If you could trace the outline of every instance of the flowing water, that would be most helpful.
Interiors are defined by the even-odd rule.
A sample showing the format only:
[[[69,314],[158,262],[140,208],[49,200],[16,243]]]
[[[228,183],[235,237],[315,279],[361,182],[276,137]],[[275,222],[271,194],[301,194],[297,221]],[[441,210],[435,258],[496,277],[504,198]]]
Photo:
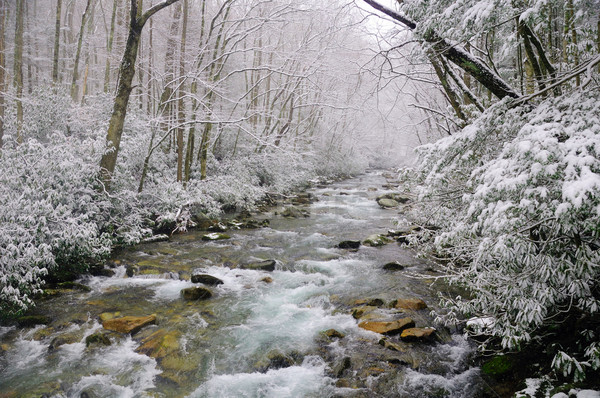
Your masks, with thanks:
[[[279,215],[280,207],[260,216],[270,219],[270,227],[228,231],[232,239],[209,242],[201,241],[202,230],[175,236],[168,242],[138,245],[116,253],[113,259],[118,266],[113,277],[91,277],[81,280],[91,291],[65,290],[59,295],[42,300],[34,312],[50,316],[51,323],[30,328],[0,327],[0,397],[181,397],[428,397],[432,396],[473,397],[480,391],[479,370],[468,365],[473,347],[461,336],[439,329],[435,343],[401,343],[397,337],[389,337],[399,351],[380,346],[381,335],[361,329],[351,314],[356,300],[379,298],[387,303],[398,298],[418,297],[435,309],[437,283],[430,263],[416,259],[410,250],[393,242],[382,247],[361,246],[356,252],[336,248],[340,240],[362,240],[372,233],[384,233],[395,226],[393,220],[399,217],[398,211],[380,209],[374,198],[385,192],[386,178],[379,172],[373,172],[311,191],[319,200],[303,207],[311,214],[306,218],[285,218]],[[86,337],[104,332],[99,318],[100,314],[111,317],[156,315],[156,323],[131,336],[108,332],[111,344],[86,344]],[[187,302],[180,297],[181,289],[193,286],[188,276],[196,272],[211,274],[225,283],[209,289],[214,293],[210,300]],[[429,310],[397,312],[382,307],[381,317],[411,316],[419,327],[433,324]],[[278,261],[273,272],[242,269],[238,265],[266,259]],[[393,260],[408,266],[403,271],[383,271],[382,265]],[[346,337],[330,339],[321,332],[333,328]],[[137,267],[137,274],[129,278],[124,270],[127,265]],[[149,341],[159,341],[147,350],[139,348]],[[431,277],[415,278],[416,273]]]

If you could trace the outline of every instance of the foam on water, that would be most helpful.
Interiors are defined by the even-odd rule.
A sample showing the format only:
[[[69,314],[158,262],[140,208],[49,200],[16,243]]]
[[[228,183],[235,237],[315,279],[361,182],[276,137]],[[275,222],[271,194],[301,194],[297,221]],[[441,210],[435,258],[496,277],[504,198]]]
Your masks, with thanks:
[[[295,366],[269,371],[265,373],[245,373],[217,375],[212,377],[189,396],[191,398],[202,398],[206,397],[217,398],[230,398],[234,397],[255,398],[284,398],[307,397],[321,397],[329,395],[326,391],[334,392],[333,380],[325,376],[326,365],[319,357],[307,357],[301,366]]]

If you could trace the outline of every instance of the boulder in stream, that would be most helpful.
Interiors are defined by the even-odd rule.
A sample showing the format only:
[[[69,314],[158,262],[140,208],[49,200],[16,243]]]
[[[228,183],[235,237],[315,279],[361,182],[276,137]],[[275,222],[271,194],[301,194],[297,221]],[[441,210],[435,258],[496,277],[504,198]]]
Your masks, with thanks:
[[[413,328],[415,325],[414,321],[410,318],[403,318],[398,320],[392,321],[367,321],[359,323],[360,328],[382,334],[397,334],[401,333],[404,329]]]
[[[147,316],[125,316],[125,317],[109,319],[103,322],[104,329],[132,335],[136,333],[140,330],[145,326],[156,323],[156,315],[152,314]]]
[[[95,344],[99,345],[103,345],[107,346],[111,345],[111,343],[110,339],[106,334],[99,332],[95,332],[85,338],[86,347],[88,347]]]
[[[420,342],[429,341],[434,336],[435,330],[434,328],[416,328],[412,327],[414,328],[409,328],[402,331],[400,338],[404,341],[411,342]]]
[[[335,339],[333,338],[341,339],[345,337],[345,334],[344,334],[340,332],[335,329],[329,329],[322,332],[322,334],[326,337],[330,339]]]
[[[213,232],[214,233],[205,234],[200,238],[204,241],[210,241],[221,240],[230,239],[229,235],[223,233]]]
[[[153,243],[167,241],[170,239],[168,234],[157,234],[146,238],[142,239],[141,243]]]
[[[382,198],[383,199],[378,199],[377,202],[381,208],[394,208],[398,206],[399,204],[400,203],[392,199]]]
[[[195,274],[191,276],[191,282],[194,283],[201,283],[207,285],[214,286],[219,285],[224,283],[223,280],[208,274]]]
[[[212,297],[212,293],[210,290],[200,287],[192,287],[186,288],[181,290],[181,294],[184,300],[190,301],[199,300],[204,300],[208,299]]]
[[[405,266],[396,261],[392,262],[390,262],[385,264],[382,268],[385,270],[390,271],[397,271],[402,270],[406,267]]]
[[[403,298],[392,301],[390,304],[392,308],[400,309],[417,310],[427,309],[427,304],[423,300],[416,298],[410,298],[402,299]]]
[[[363,244],[369,246],[373,247],[377,247],[382,246],[390,242],[390,239],[383,235],[378,234],[374,234],[369,236],[363,241]]]
[[[258,270],[271,272],[275,270],[276,265],[276,261],[274,260],[263,260],[265,261],[253,262],[246,264],[240,266],[241,269]]]
[[[306,210],[293,206],[289,206],[284,209],[281,214],[283,217],[292,218],[302,218],[309,217],[309,212]]]
[[[360,241],[348,240],[344,241],[343,241],[338,244],[338,248],[343,249],[357,249],[360,247],[361,243]]]

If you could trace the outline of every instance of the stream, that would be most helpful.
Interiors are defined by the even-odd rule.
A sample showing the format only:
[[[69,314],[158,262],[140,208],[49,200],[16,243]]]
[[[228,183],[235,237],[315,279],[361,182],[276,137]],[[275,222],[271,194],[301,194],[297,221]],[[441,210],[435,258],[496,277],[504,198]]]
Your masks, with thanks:
[[[464,337],[439,327],[432,342],[402,342],[397,335],[386,338],[396,349],[380,345],[382,335],[358,327],[359,321],[352,316],[353,309],[376,297],[385,303],[373,312],[384,320],[411,316],[417,327],[434,326],[430,310],[436,308],[438,285],[434,265],[415,257],[414,252],[395,242],[379,247],[362,246],[354,251],[336,247],[343,240],[364,240],[367,236],[396,228],[397,209],[381,209],[374,198],[389,191],[384,188],[389,182],[381,171],[372,171],[364,175],[309,190],[319,201],[297,207],[307,211],[310,217],[288,218],[281,216],[284,204],[256,217],[270,220],[268,228],[227,230],[230,239],[205,242],[200,238],[208,232],[197,230],[174,236],[170,241],[138,245],[117,251],[111,260],[115,266],[115,276],[86,277],[78,281],[90,289],[65,289],[39,302],[33,313],[49,316],[50,323],[27,328],[0,327],[0,397],[398,397],[476,397],[483,390],[479,369],[470,364],[474,348]],[[100,320],[128,316],[146,316],[156,314],[156,321],[132,335],[105,331]],[[219,286],[206,286],[214,295],[208,300],[186,301],[181,298],[181,289],[202,285],[189,282],[190,274],[209,274],[223,281]],[[390,310],[388,303],[398,298],[420,298],[429,305],[425,310]],[[241,269],[243,264],[272,259],[276,261],[275,271]],[[385,271],[381,266],[394,260],[406,266],[402,271]],[[106,336],[108,341],[92,342],[91,335]],[[134,276],[127,276],[127,266],[136,270]],[[328,335],[322,332],[333,328],[338,334]]]

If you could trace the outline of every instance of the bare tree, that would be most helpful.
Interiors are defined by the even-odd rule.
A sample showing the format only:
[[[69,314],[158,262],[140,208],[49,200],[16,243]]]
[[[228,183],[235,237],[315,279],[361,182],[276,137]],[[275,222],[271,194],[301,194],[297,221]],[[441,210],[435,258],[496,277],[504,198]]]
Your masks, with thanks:
[[[130,26],[124,54],[119,69],[119,80],[116,97],[115,97],[112,115],[110,120],[106,138],[107,148],[101,159],[100,165],[101,169],[101,177],[107,189],[109,188],[111,179],[115,169],[125,119],[134,76],[140,38],[144,26],[150,17],[166,7],[178,1],[179,0],[166,0],[153,6],[143,13],[142,10],[142,0],[131,0],[130,19]]]

